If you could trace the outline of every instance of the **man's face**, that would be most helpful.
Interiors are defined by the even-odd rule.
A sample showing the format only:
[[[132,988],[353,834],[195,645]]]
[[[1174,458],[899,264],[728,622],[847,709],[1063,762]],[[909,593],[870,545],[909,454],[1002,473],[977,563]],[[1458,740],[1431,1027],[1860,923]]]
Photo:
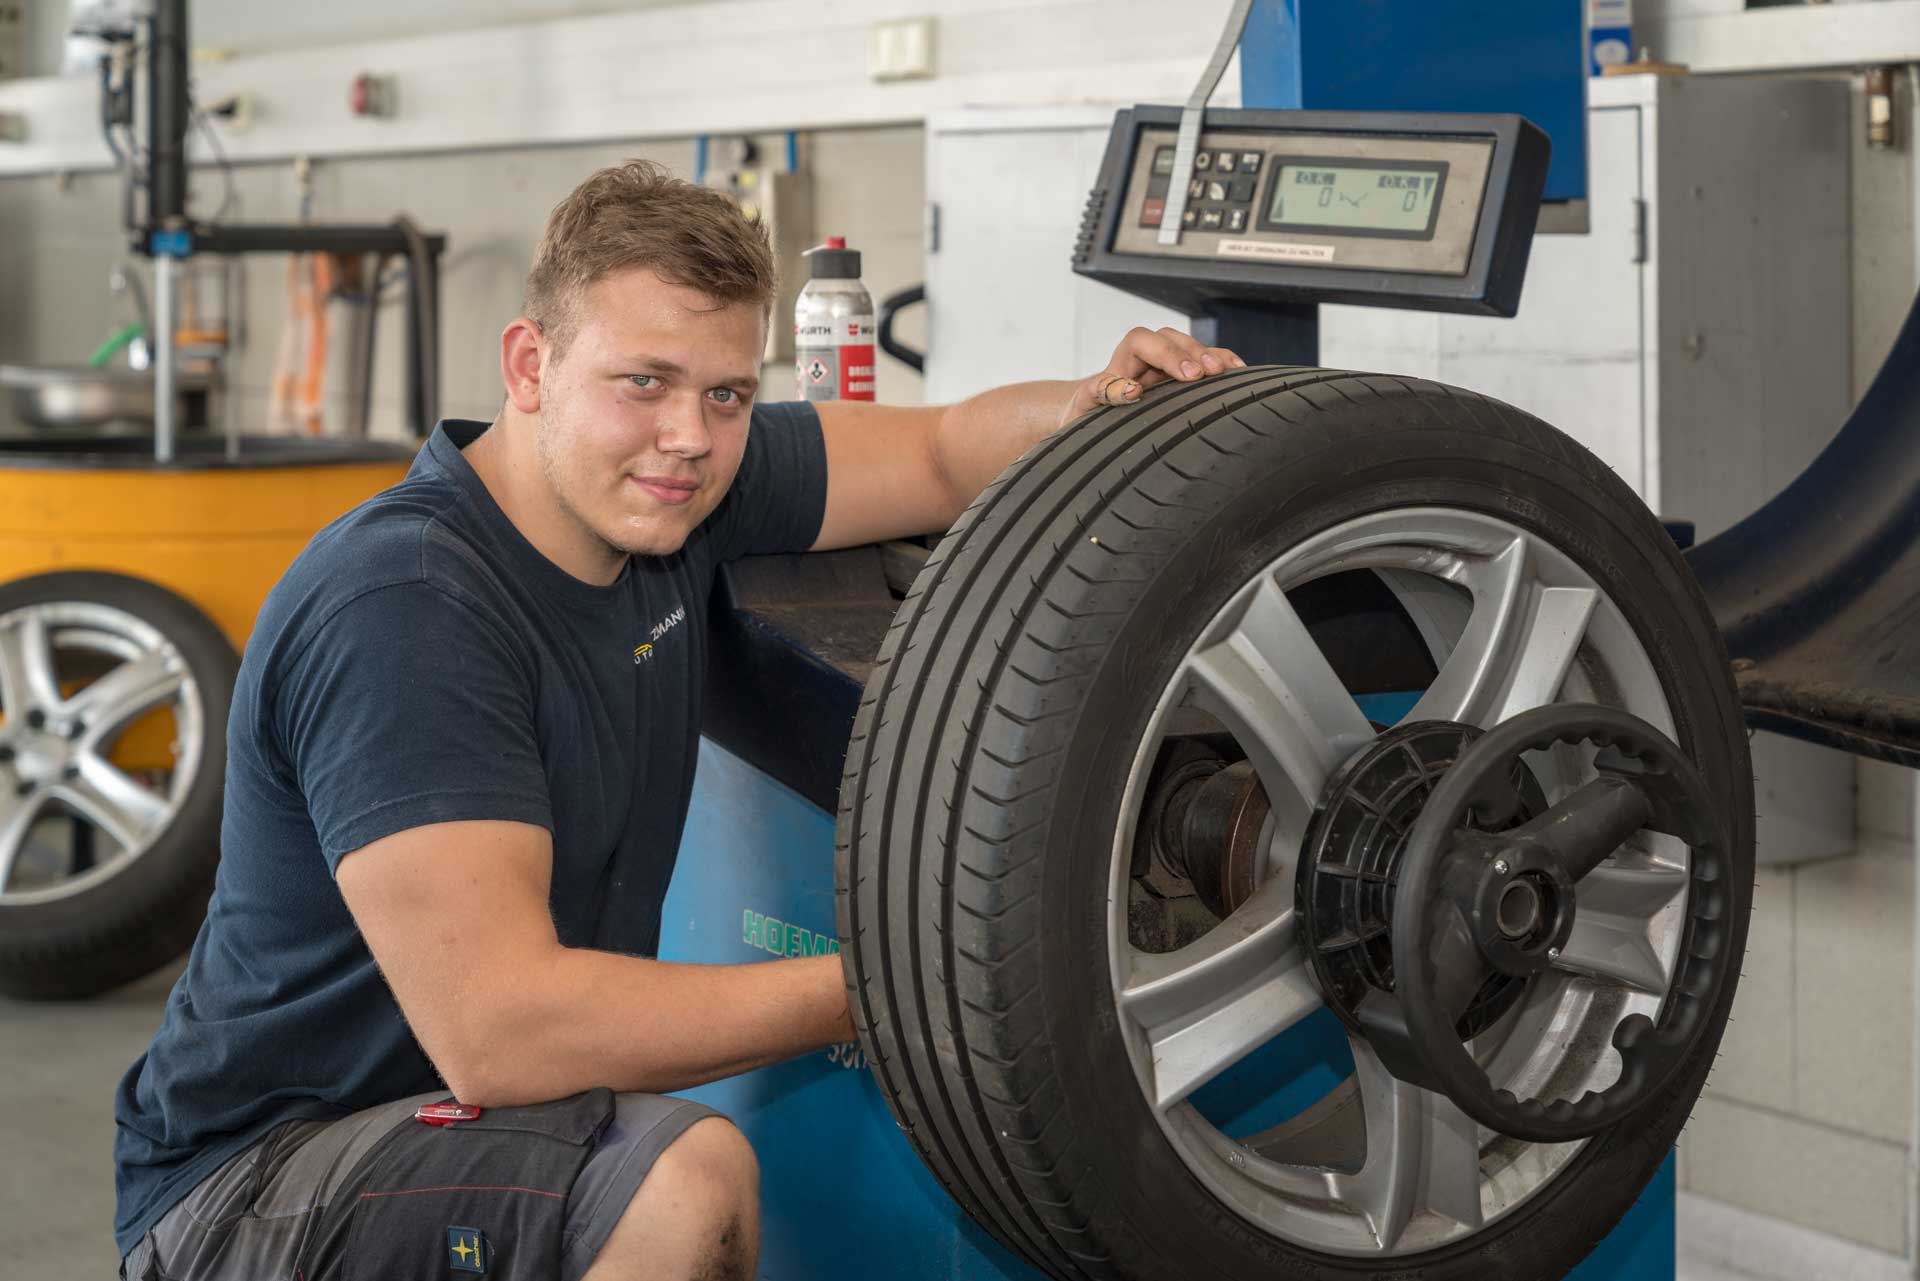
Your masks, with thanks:
[[[718,305],[697,290],[665,282],[647,269],[629,269],[600,280],[587,291],[573,340],[558,363],[548,356],[541,374],[538,449],[541,468],[556,498],[573,519],[608,546],[630,554],[663,555],[679,550],[691,530],[714,510],[735,477],[744,449],[765,338],[765,313],[754,303]]]

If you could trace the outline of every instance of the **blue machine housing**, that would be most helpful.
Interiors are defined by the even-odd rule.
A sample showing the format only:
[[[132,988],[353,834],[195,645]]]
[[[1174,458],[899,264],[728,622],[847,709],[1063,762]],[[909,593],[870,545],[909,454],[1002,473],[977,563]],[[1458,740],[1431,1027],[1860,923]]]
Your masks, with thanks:
[[[1518,113],[1548,134],[1553,149],[1544,196],[1547,201],[1584,200],[1587,194],[1586,88],[1588,67],[1583,0],[1255,0],[1240,47],[1243,107],[1343,111]]]

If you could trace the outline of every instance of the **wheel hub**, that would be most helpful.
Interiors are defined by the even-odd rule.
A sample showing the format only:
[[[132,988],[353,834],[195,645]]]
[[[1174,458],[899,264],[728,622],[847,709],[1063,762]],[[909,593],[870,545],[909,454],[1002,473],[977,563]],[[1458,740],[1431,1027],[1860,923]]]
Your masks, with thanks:
[[[26,789],[53,782],[67,775],[74,759],[73,743],[64,735],[50,730],[24,727],[0,739],[19,784]]]
[[[1372,985],[1353,1007],[1359,1028],[1395,1078],[1444,1094],[1482,1126],[1529,1142],[1554,1143],[1589,1137],[1636,1114],[1688,1063],[1707,1024],[1706,1012],[1730,970],[1720,892],[1727,847],[1706,784],[1679,748],[1651,725],[1616,709],[1570,703],[1526,711],[1485,734],[1459,735],[1460,726],[1403,726],[1406,742],[1383,749],[1406,758],[1397,765],[1382,764],[1382,745],[1368,750],[1330,783],[1328,804],[1316,819],[1308,855],[1324,868],[1323,846],[1354,847],[1352,808],[1377,821],[1365,780],[1385,769],[1411,779],[1451,746],[1454,755],[1436,770],[1411,822],[1391,824],[1398,873],[1391,887],[1391,921],[1368,940],[1387,950],[1397,982]],[[1573,930],[1580,884],[1643,829],[1679,838],[1693,851],[1689,933],[1670,996],[1657,1021],[1640,1012],[1617,1022],[1609,1041],[1623,1064],[1615,1084],[1574,1099],[1519,1098],[1494,1084],[1466,1046],[1474,1014],[1501,985],[1520,986],[1555,963]],[[1594,778],[1546,808],[1523,756],[1559,745],[1595,745]],[[1338,893],[1302,895],[1335,924],[1345,923]],[[1402,781],[1393,796],[1411,795],[1416,784]],[[1351,931],[1332,939],[1352,951]],[[1374,854],[1373,845],[1358,840],[1361,854]]]
[[[1296,875],[1296,904],[1311,966],[1328,1005],[1355,1032],[1363,1031],[1358,1010],[1369,993],[1397,990],[1392,935],[1397,887],[1411,829],[1441,778],[1482,731],[1473,726],[1443,721],[1407,723],[1385,731],[1335,774],[1307,830]],[[1489,916],[1510,950],[1521,951],[1539,933],[1554,900],[1529,871],[1499,862],[1483,892],[1489,896]],[[1467,1039],[1490,1026],[1522,995],[1526,973],[1509,971],[1488,977],[1459,1021],[1459,1034]],[[1538,783],[1522,768],[1513,780],[1518,800],[1513,814],[1501,816],[1503,828],[1526,820],[1548,808]]]

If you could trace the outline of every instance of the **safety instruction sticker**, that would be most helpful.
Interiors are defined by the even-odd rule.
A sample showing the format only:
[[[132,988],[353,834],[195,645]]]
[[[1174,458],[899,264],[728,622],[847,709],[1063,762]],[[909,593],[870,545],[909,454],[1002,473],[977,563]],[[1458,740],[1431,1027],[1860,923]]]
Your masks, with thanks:
[[[1327,262],[1335,258],[1335,246],[1319,245],[1246,239],[1223,239],[1217,244],[1216,253],[1222,256],[1301,262]]]
[[[813,401],[840,400],[872,401],[875,397],[875,347],[870,343],[797,347],[796,352],[797,391],[800,399]]]

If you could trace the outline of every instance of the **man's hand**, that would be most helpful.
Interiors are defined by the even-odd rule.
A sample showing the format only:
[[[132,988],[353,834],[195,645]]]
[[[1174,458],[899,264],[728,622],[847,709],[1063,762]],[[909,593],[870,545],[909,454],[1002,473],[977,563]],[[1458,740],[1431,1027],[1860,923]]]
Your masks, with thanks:
[[[1125,335],[1105,368],[1079,383],[1055,426],[1062,426],[1097,408],[1136,402],[1145,389],[1167,380],[1188,381],[1246,366],[1246,362],[1229,349],[1203,346],[1192,336],[1170,327],[1152,331],[1138,326]]]
[[[825,517],[813,550],[826,550],[911,535],[944,531],[992,479],[1034,444],[1095,408],[1135,402],[1145,389],[1165,381],[1191,381],[1246,365],[1232,350],[1206,347],[1179,330],[1135,328],[1122,339],[1105,369],[1077,382],[1032,382],[993,389],[944,408],[909,408],[829,401],[818,406],[827,452],[828,490]]]

